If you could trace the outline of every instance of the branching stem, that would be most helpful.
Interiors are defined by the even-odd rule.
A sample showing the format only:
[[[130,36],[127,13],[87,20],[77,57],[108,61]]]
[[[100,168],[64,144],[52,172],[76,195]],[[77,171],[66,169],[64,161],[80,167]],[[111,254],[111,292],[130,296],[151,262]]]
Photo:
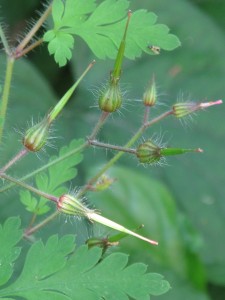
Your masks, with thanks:
[[[28,33],[20,43],[15,50],[13,54],[13,56],[17,58],[20,57],[23,52],[25,48],[29,43],[32,39],[36,33],[40,28],[46,20],[49,15],[51,12],[52,6],[52,2],[47,8],[46,10],[35,24],[31,30]],[[30,50],[33,49],[32,47]],[[27,53],[27,52],[28,51],[24,52]]]
[[[57,203],[58,202],[58,198],[54,196],[41,191],[25,183],[10,176],[5,174],[6,173],[0,173],[0,178],[2,178],[12,182],[19,186],[20,186],[37,194],[40,196],[45,198],[49,200]]]

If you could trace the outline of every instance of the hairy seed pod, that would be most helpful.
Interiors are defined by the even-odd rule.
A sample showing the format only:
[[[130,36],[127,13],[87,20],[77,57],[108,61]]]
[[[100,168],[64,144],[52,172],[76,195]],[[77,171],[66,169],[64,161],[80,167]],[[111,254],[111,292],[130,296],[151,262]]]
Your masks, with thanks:
[[[122,97],[120,89],[117,83],[110,83],[108,87],[101,95],[98,101],[99,107],[102,111],[110,113],[114,112],[120,108],[122,103]]]
[[[30,151],[36,152],[40,150],[45,144],[47,140],[49,132],[49,129],[50,125],[47,119],[48,118],[45,118],[39,123],[33,126],[27,130],[24,136],[23,141],[23,145]]]
[[[149,140],[143,143],[144,144],[139,145],[136,151],[136,154],[140,162],[140,163],[144,163],[151,164],[155,163],[159,161],[161,157],[161,153],[160,152],[161,148],[160,148],[151,141]]]

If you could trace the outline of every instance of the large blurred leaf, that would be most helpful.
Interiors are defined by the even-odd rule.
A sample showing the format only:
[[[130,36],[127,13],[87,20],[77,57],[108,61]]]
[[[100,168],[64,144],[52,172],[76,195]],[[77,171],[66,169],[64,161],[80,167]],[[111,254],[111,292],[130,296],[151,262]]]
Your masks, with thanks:
[[[140,256],[147,261],[157,262],[161,266],[165,268],[169,268],[177,273],[181,278],[190,280],[196,286],[200,289],[204,288],[205,279],[202,265],[199,259],[199,238],[189,224],[185,221],[176,208],[176,205],[171,195],[164,185],[149,177],[144,176],[137,172],[130,169],[116,167],[111,170],[110,175],[118,179],[118,182],[114,184],[113,188],[103,193],[92,195],[97,208],[101,208],[102,214],[129,228],[135,228],[142,224],[146,226],[141,230],[141,234],[150,238],[156,239],[159,243],[158,247],[151,246],[138,240],[129,237],[122,246],[128,251],[138,258]],[[193,276],[193,268],[195,268],[196,276]]]

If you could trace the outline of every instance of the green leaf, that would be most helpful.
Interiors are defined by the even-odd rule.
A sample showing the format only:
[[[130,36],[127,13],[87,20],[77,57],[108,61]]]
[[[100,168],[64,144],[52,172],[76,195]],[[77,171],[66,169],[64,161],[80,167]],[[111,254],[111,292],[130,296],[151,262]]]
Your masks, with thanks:
[[[23,230],[19,229],[20,225],[20,219],[17,217],[11,217],[5,222],[3,226],[1,224],[0,227],[0,281],[0,286],[4,285],[10,278],[13,272],[13,264],[15,260],[16,260],[20,253],[21,248],[15,246],[20,240],[22,237],[22,231]]]
[[[65,65],[67,62],[67,60],[71,60],[72,54],[71,50],[73,49],[74,45],[74,40],[71,34],[66,33],[62,32],[56,32],[52,31],[47,32],[45,36],[45,41],[49,41],[48,48],[50,55],[54,54],[54,58],[57,63],[58,63],[60,67]]]
[[[35,212],[38,202],[36,198],[32,196],[30,192],[27,190],[21,190],[20,193],[20,199],[22,204],[25,205],[26,209],[27,210],[31,212]]]
[[[78,151],[71,155],[75,149],[79,149],[79,148],[84,142],[84,140],[80,139],[78,140],[72,140],[69,145],[61,148],[58,156],[52,156],[49,161],[49,167],[47,173],[42,172],[36,175],[35,179],[37,188],[42,191],[59,196],[67,191],[67,188],[63,184],[76,177],[77,173],[75,166],[81,162],[84,156]],[[20,196],[21,202],[25,205],[27,210],[34,213],[38,215],[44,214],[50,210],[50,208],[48,205],[49,201],[44,198],[37,199],[37,198],[32,196],[31,192],[27,191],[21,191]],[[59,162],[51,165],[51,163],[56,160]],[[66,158],[64,159],[64,155]]]
[[[40,241],[33,244],[28,252],[24,266],[19,278],[10,285],[4,289],[0,290],[0,297],[10,297],[14,296],[32,300],[44,299],[71,300],[85,299],[90,300],[103,298],[106,299],[124,299],[128,300],[128,295],[135,299],[148,299],[149,295],[159,295],[165,293],[170,288],[168,282],[164,280],[161,275],[152,273],[146,273],[147,266],[141,263],[137,263],[127,266],[128,260],[128,256],[124,254],[120,253],[111,254],[99,263],[102,254],[100,248],[93,248],[88,250],[87,246],[82,246],[73,254],[68,258],[74,248],[74,239],[70,234],[60,239],[56,236],[50,237],[45,245]]]
[[[102,59],[107,57],[111,58],[115,58],[121,41],[125,26],[127,12],[129,5],[129,1],[125,0],[108,0],[102,1],[96,9],[94,0],[85,1],[71,0],[66,2],[64,7],[62,0],[55,0],[53,3],[53,15],[54,29],[45,32],[44,39],[48,44],[49,53],[54,55],[56,62],[61,66],[65,65],[67,60],[72,57],[72,50],[74,42],[73,35],[78,35],[87,43],[89,47],[96,56]],[[140,56],[143,51],[149,54],[154,54],[149,50],[148,45],[154,45],[166,50],[172,50],[180,45],[180,43],[177,37],[169,33],[168,27],[161,24],[155,24],[157,18],[155,14],[146,11],[142,9],[133,13],[128,31],[126,45],[125,56],[130,59]]]

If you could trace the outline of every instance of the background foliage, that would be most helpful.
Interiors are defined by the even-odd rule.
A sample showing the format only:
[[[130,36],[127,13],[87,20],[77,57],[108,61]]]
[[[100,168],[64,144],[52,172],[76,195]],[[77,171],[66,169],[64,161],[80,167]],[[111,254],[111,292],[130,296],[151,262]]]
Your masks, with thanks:
[[[131,253],[131,260],[136,261],[140,258],[155,270],[166,276],[173,288],[160,299],[191,299],[196,300],[225,299],[225,239],[223,230],[225,226],[224,181],[224,145],[223,106],[201,113],[183,124],[179,124],[177,120],[169,119],[152,128],[148,135],[159,134],[168,144],[189,148],[201,147],[206,151],[201,155],[190,155],[170,159],[167,166],[161,168],[136,166],[136,161],[130,157],[123,158],[111,172],[118,180],[110,191],[95,195],[94,204],[99,208],[104,210],[106,216],[133,228],[143,222],[146,226],[141,233],[150,234],[161,243],[161,248],[153,249],[141,242],[128,237],[121,243],[120,250]],[[157,14],[159,23],[165,23],[181,40],[183,46],[172,52],[163,52],[158,56],[150,57],[146,55],[135,61],[125,61],[122,79],[127,94],[122,115],[117,114],[107,124],[101,134],[102,141],[122,144],[134,132],[138,125],[143,111],[135,100],[140,99],[153,72],[159,87],[161,105],[157,109],[157,113],[164,107],[172,104],[180,97],[198,100],[222,99],[224,92],[225,60],[224,56],[225,40],[224,19],[222,13],[225,8],[223,1],[203,0],[142,0],[132,2],[132,9],[145,8]],[[20,149],[20,143],[16,129],[22,131],[32,117],[37,118],[44,115],[66,90],[85,67],[94,57],[83,42],[79,40],[72,62],[60,70],[48,54],[45,46],[28,56],[28,60],[17,61],[8,115],[8,131],[4,139],[4,146],[0,151],[0,159],[1,165],[15,153],[15,148]],[[60,137],[55,142],[57,148],[68,143],[74,137],[78,138],[87,136],[98,115],[96,100],[93,96],[112,68],[113,62],[109,60],[98,62],[82,83],[55,126],[55,135]],[[17,6],[13,0],[1,0],[2,15],[10,27],[8,29],[12,39],[26,26],[25,22],[41,4],[39,0],[24,0],[23,5]],[[37,234],[46,238],[53,233],[61,234],[79,232],[76,241],[80,245],[93,233],[103,236],[108,233],[101,228],[89,228],[87,224],[78,222],[67,222],[61,217]],[[98,167],[111,157],[112,153],[101,150],[87,150],[74,185],[81,186]],[[13,216],[19,211],[25,226],[30,217],[18,200],[18,189],[13,189],[1,196],[0,207],[0,217],[1,223],[9,216]],[[14,174],[26,174],[40,164],[40,159],[31,155],[16,166]],[[56,149],[47,149],[48,154],[41,153],[41,163],[48,161],[50,153],[56,155]],[[0,56],[0,69],[4,71],[4,59]]]

